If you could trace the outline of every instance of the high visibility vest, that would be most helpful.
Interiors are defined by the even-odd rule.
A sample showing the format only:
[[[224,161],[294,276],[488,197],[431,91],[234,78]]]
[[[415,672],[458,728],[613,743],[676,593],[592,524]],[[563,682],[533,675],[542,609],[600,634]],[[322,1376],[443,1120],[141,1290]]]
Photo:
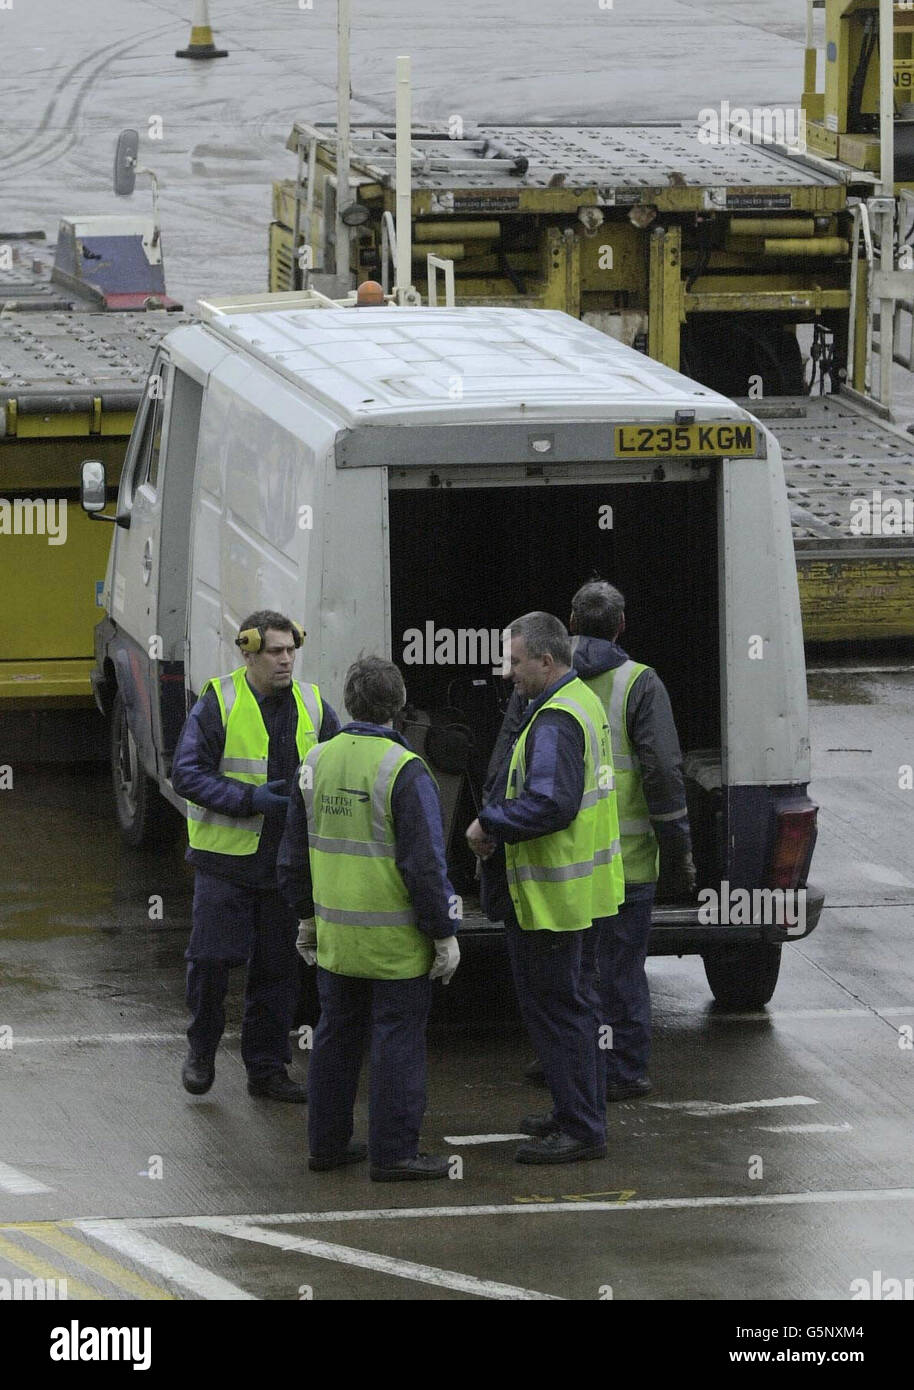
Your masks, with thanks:
[[[518,737],[509,766],[506,800],[516,799],[521,793],[526,775],[526,740],[536,719],[547,709],[561,709],[572,715],[584,732],[584,792],[577,816],[563,831],[505,846],[508,887],[520,926],[526,930],[568,931],[589,928],[595,919],[615,915],[625,895],[609,732],[599,698],[577,677],[555,691],[534,715]]]
[[[623,862],[626,882],[648,883],[657,881],[659,868],[658,844],[649,816],[638,758],[629,738],[627,727],[627,710],[629,695],[635,681],[648,666],[628,659],[621,666],[584,681],[602,701],[609,725],[612,744]]]
[[[207,682],[200,697],[212,688],[218,701],[225,735],[223,754],[218,770],[219,774],[247,784],[264,785],[268,780],[269,737],[257,700],[245,677],[246,667],[241,667],[230,673]],[[229,817],[187,801],[189,843],[193,849],[236,856],[253,855],[257,851],[263,827],[263,816]],[[323,717],[323,706],[318,686],[293,681],[292,690],[297,710],[296,744],[300,761],[317,741]]]
[[[309,750],[298,777],[307,817],[309,852],[317,936],[317,961],[322,968],[337,974],[373,979],[409,979],[428,973],[434,953],[431,939],[418,929],[410,896],[396,863],[396,849],[391,800],[396,780],[403,768],[418,756],[396,742],[381,736],[342,734]]]

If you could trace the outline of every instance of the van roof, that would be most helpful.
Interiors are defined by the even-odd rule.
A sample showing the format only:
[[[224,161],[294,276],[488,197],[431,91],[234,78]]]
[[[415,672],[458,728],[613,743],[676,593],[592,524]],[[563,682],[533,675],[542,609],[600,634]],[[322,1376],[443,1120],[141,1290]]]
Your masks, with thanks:
[[[336,409],[344,426],[407,423],[420,415],[424,424],[478,419],[511,420],[542,417],[593,420],[670,419],[676,410],[694,410],[696,420],[750,418],[731,401],[561,311],[487,307],[408,307],[326,308],[305,307],[306,293],[301,308],[289,303],[293,295],[276,296],[285,302],[266,308],[266,297],[200,303],[206,326]]]

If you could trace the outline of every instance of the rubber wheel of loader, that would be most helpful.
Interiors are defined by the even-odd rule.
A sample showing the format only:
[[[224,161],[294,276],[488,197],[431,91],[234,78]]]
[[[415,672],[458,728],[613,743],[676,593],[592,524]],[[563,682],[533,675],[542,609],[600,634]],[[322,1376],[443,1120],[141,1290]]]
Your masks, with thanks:
[[[781,945],[757,942],[744,945],[729,945],[706,951],[703,956],[707,980],[717,1003],[723,1010],[758,1010],[770,1001],[777,984],[781,957]]]
[[[137,747],[129,728],[122,693],[118,691],[112,708],[110,756],[116,815],[122,839],[131,848],[160,848],[176,843],[183,826],[183,818],[160,794],[157,784],[146,774],[139,757]]]

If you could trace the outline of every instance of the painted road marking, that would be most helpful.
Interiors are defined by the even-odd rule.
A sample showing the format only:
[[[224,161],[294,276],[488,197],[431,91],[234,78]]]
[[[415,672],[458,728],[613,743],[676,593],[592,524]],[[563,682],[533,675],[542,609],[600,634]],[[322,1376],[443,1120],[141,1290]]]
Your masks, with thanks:
[[[914,1014],[914,1004],[906,1006],[846,1008],[831,1008],[800,1010],[777,1010],[707,1015],[708,1021],[714,1024],[750,1021],[793,1019],[801,1020],[833,1017],[868,1017],[874,1014],[885,1016],[905,1016]],[[17,1047],[40,1045],[83,1045],[166,1043],[187,1043],[186,1032],[162,1033],[144,1032],[140,1033],[107,1033],[91,1035],[23,1036],[13,1035],[13,1048],[6,1049],[13,1055]],[[228,1030],[222,1036],[224,1041],[238,1041],[241,1032]],[[299,1039],[299,1034],[297,1029],[290,1034],[290,1039]]]
[[[53,1189],[10,1166],[0,1161],[0,1189],[18,1195],[50,1194]]]
[[[814,1105],[818,1103],[815,1099],[803,1096],[794,1096],[733,1103],[722,1103],[713,1101],[647,1102],[652,1107],[678,1111],[695,1116],[706,1116],[736,1113],[765,1108]]]
[[[473,1294],[490,1299],[513,1300],[556,1300],[557,1296],[460,1273],[354,1248],[288,1235],[231,1218],[207,1218],[204,1229],[237,1238],[348,1265],[356,1266],[392,1276]],[[194,1218],[188,1218],[185,1225],[194,1226]]]
[[[638,1210],[658,1210],[785,1205],[818,1205],[896,1202],[914,1202],[914,1188],[894,1189],[858,1189],[772,1194],[641,1199],[630,1201],[543,1202],[536,1205],[498,1204],[412,1208],[379,1208],[290,1213],[268,1213],[230,1217],[185,1216],[129,1218],[130,1226],[145,1229],[189,1225],[205,1230],[210,1223],[231,1220],[238,1223],[259,1225],[340,1223],[380,1220],[426,1219],[497,1216],[514,1213],[565,1213],[585,1210],[623,1212]],[[115,1220],[103,1224],[115,1228],[125,1222]]]
[[[95,1289],[67,1274],[65,1270],[58,1268],[39,1256],[0,1236],[0,1256],[15,1266],[24,1270],[32,1276],[48,1281],[55,1287],[62,1281],[66,1282],[67,1299],[74,1298],[81,1300],[104,1300],[104,1296]]]
[[[109,1257],[98,1252],[85,1242],[76,1239],[53,1223],[28,1223],[18,1227],[20,1231],[100,1275],[122,1292],[147,1301],[172,1301],[176,1296],[157,1285],[151,1283]]]
[[[135,1230],[131,1221],[107,1220],[79,1220],[72,1223],[73,1227],[109,1246],[148,1269],[204,1299],[211,1300],[256,1300],[254,1296],[183,1256],[166,1248]]]
[[[44,1045],[64,1045],[68,1046],[83,1045],[141,1043],[167,1043],[178,1042],[187,1043],[187,1032],[163,1033],[108,1033],[93,1035],[23,1036],[14,1033],[10,1050],[13,1054],[16,1048],[23,1046]],[[226,1031],[222,1036],[224,1040],[237,1040],[240,1036],[240,1032]]]
[[[528,1140],[532,1136],[522,1133],[506,1133],[502,1134],[483,1134],[479,1135],[443,1136],[443,1141],[447,1144],[461,1146],[476,1145],[523,1140]]]
[[[756,1126],[761,1130],[774,1133],[812,1133],[843,1132],[851,1131],[852,1127],[850,1123],[846,1123],[836,1125],[822,1124],[805,1124],[774,1126]]]
[[[807,667],[807,674],[834,674],[846,676],[881,673],[905,673],[914,671],[914,666],[907,664],[892,665],[857,667],[837,667],[811,666]]]
[[[715,1015],[707,1015],[711,1023],[753,1022],[767,1020],[800,1020],[839,1017],[906,1016],[914,1013],[914,1005],[906,1006],[845,1008],[827,1008],[817,1009],[760,1011]]]
[[[613,1190],[598,1192],[571,1194],[563,1194],[557,1199],[551,1195],[516,1195],[514,1201],[520,1203],[541,1202],[551,1202],[557,1200],[564,1202],[582,1202],[593,1199],[615,1197],[618,1202],[625,1202],[635,1195],[636,1189],[628,1190]]]

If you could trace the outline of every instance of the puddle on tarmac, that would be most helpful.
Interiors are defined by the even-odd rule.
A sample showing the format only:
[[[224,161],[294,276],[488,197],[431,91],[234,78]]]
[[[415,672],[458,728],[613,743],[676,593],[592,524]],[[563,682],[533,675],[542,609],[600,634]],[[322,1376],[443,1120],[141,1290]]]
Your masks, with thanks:
[[[807,685],[809,700],[846,705],[868,705],[879,702],[879,693],[875,690],[872,678],[862,675],[843,674],[839,675],[812,672],[807,675]]]

